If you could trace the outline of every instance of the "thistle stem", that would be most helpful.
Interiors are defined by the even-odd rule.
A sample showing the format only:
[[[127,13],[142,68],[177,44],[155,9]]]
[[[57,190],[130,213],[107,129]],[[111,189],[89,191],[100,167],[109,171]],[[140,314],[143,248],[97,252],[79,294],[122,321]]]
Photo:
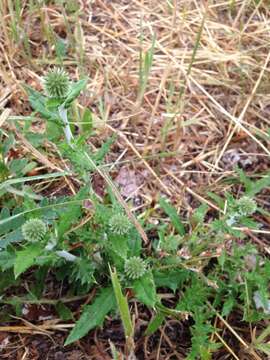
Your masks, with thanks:
[[[60,250],[62,251],[56,251],[55,253],[60,257],[64,258],[66,261],[73,262],[77,260],[77,257],[70,253],[64,250]]]
[[[59,106],[58,110],[60,117],[63,122],[64,126],[64,131],[67,142],[70,146],[72,146],[71,142],[73,139],[73,134],[72,134],[68,120],[67,113],[67,108],[66,110],[62,104],[61,106]]]

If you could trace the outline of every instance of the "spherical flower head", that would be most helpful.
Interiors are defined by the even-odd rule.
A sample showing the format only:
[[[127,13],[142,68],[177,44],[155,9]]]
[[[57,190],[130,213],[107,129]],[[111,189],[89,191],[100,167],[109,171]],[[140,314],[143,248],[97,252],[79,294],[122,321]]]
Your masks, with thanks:
[[[255,201],[249,197],[248,196],[244,196],[238,200],[237,203],[237,208],[239,215],[244,216],[251,215],[256,211],[257,207],[257,205]]]
[[[130,258],[125,261],[124,269],[127,276],[129,278],[133,280],[139,279],[140,278],[146,273],[147,269],[147,267],[145,261],[139,257],[135,256]]]
[[[60,99],[65,98],[68,92],[70,87],[70,83],[68,75],[63,69],[59,68],[55,68],[49,71],[43,79],[43,84],[47,95],[51,98],[55,98]]]
[[[128,233],[131,227],[131,224],[129,220],[125,215],[121,214],[115,214],[117,215],[113,215],[111,219],[109,221],[109,227],[111,232],[117,235],[124,235]]]
[[[31,219],[27,221],[22,225],[22,233],[25,240],[31,242],[38,242],[42,241],[46,233],[46,226],[44,222],[42,220],[38,219]]]

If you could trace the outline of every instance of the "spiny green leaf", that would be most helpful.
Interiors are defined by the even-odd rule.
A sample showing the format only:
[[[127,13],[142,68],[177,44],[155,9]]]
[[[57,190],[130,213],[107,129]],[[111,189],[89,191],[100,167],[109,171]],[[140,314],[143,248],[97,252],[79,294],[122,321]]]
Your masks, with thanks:
[[[182,269],[168,269],[165,271],[157,271],[157,270],[153,272],[154,278],[155,283],[157,287],[165,287],[169,288],[175,292],[179,287],[180,286],[189,278],[190,273],[188,270]]]
[[[178,232],[179,234],[183,236],[185,233],[185,229],[183,223],[182,223],[178,214],[175,208],[170,204],[163,198],[161,198],[159,202],[161,207],[169,217],[173,225]]]
[[[156,303],[157,299],[155,284],[153,278],[152,272],[148,271],[147,273],[140,278],[134,281],[133,286],[133,290],[135,291],[136,297],[137,299],[146,305],[151,306],[149,307],[154,307],[155,303]]]
[[[16,257],[14,267],[14,272],[15,278],[16,278],[25,271],[29,268],[35,264],[36,257],[37,257],[41,254],[43,250],[43,246],[39,244],[32,244],[28,246],[23,250],[20,250],[16,252]]]
[[[62,105],[66,108],[68,108],[73,101],[78,97],[81,92],[85,87],[87,83],[88,79],[86,78],[81,80],[80,80],[77,82],[72,84],[69,93],[68,93],[66,98]]]
[[[46,108],[46,97],[29,86],[28,85],[24,85],[29,97],[29,101],[31,105],[31,107],[46,119],[50,120],[55,119],[59,119],[59,117],[57,113]]]
[[[93,157],[96,162],[101,162],[105,157],[109,151],[111,146],[112,146],[115,141],[117,137],[115,134],[114,135],[110,137],[103,143],[101,147]]]
[[[82,314],[80,318],[71,332],[65,342],[65,346],[70,344],[73,342],[78,340],[87,334],[91,330],[98,326],[101,326],[104,320],[106,315],[115,307],[115,300],[113,290],[110,286],[109,288],[102,289],[91,305],[85,306]]]

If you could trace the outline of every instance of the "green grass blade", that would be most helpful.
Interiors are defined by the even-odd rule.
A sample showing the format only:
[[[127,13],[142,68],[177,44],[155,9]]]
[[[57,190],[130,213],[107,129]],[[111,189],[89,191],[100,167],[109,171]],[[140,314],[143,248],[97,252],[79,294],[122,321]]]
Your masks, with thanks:
[[[123,295],[120,283],[117,274],[116,270],[111,270],[111,267],[110,269],[111,279],[118,307],[123,325],[126,337],[128,338],[132,338],[133,336],[133,326],[131,316],[129,310],[127,298]]]

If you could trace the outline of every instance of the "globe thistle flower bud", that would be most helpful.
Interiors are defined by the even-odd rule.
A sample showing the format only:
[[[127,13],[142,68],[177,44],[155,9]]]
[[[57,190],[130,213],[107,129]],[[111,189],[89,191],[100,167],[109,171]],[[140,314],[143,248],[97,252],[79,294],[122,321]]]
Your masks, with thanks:
[[[22,226],[22,232],[24,239],[30,242],[37,242],[42,241],[46,233],[46,226],[44,222],[42,220],[33,218],[25,222]]]
[[[244,216],[251,215],[256,211],[257,207],[257,205],[255,201],[249,197],[248,196],[244,196],[238,200],[237,203],[237,210],[239,214],[239,215]]]
[[[115,214],[117,215],[113,215],[111,219],[109,221],[109,228],[111,232],[117,235],[124,235],[128,233],[131,228],[131,224],[129,220],[125,215],[121,214]]]
[[[51,98],[55,98],[60,99],[64,98],[67,94],[69,90],[70,86],[70,83],[68,75],[63,69],[59,68],[55,68],[49,71],[43,79],[43,84],[47,95]]]
[[[130,258],[125,261],[124,269],[127,276],[129,278],[133,280],[141,278],[146,272],[147,268],[145,261],[139,257],[135,256]]]

